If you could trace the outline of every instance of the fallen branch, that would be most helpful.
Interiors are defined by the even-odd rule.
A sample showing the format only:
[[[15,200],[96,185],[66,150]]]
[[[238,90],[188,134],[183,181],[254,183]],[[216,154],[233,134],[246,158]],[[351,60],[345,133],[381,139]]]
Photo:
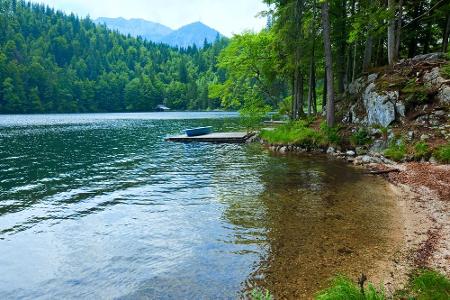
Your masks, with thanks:
[[[391,169],[387,170],[376,170],[370,171],[366,174],[374,175],[376,175],[387,174],[397,172],[402,172],[398,169]]]

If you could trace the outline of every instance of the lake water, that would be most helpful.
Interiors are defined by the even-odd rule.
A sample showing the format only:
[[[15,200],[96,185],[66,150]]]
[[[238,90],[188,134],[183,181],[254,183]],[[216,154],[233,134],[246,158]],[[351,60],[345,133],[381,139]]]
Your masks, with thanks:
[[[289,298],[309,297],[335,273],[354,275],[371,270],[376,262],[384,257],[389,245],[387,232],[392,229],[392,203],[387,186],[381,179],[367,176],[341,162],[315,156],[272,156],[258,145],[180,144],[164,142],[165,135],[178,134],[183,128],[211,125],[217,130],[235,130],[240,126],[234,113],[151,113],[147,114],[111,114],[0,116],[0,299],[235,299],[255,287],[268,288],[278,296]]]

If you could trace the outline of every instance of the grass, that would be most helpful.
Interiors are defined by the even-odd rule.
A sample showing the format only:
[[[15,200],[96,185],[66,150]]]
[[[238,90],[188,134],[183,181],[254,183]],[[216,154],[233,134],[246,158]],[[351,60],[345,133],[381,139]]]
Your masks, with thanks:
[[[273,296],[271,295],[270,291],[266,290],[264,291],[260,289],[255,289],[251,292],[250,299],[253,300],[273,300]]]
[[[318,293],[315,297],[316,300],[373,300],[396,299],[427,300],[445,300],[450,299],[450,280],[443,275],[437,272],[429,270],[421,270],[411,277],[410,282],[404,290],[395,292],[394,297],[388,297],[382,288],[378,289],[369,283],[366,288],[362,288],[351,280],[345,277],[341,276],[336,277],[331,283],[330,287]]]
[[[447,63],[447,64],[441,67],[440,72],[442,76],[446,79],[450,79],[450,63]]]
[[[320,292],[316,295],[315,300],[341,300],[345,299],[354,300],[382,300],[387,299],[383,289],[377,290],[373,285],[369,284],[367,288],[362,290],[359,286],[346,277],[340,276],[333,279],[331,287]]]
[[[433,153],[433,155],[439,162],[448,164],[449,162],[450,164],[450,143],[447,144],[442,146],[436,149]]]
[[[320,148],[325,147],[328,145],[337,145],[341,143],[342,139],[340,132],[340,128],[335,127],[331,128],[322,123],[319,131],[310,127],[314,119],[309,119],[292,122],[278,127],[273,130],[263,130],[260,135],[262,139],[271,144],[289,144],[312,148]]]
[[[407,82],[407,84],[401,89],[401,93],[405,95],[405,100],[408,107],[412,107],[411,106],[423,104],[428,102],[429,98],[428,97],[428,92],[426,88],[422,85],[417,84],[415,80],[413,79],[412,79]]]
[[[350,140],[352,146],[363,146],[371,143],[373,141],[372,140],[368,131],[366,128],[360,128],[358,131],[351,135]]]
[[[390,145],[384,152],[384,154],[386,157],[391,159],[395,161],[401,161],[405,157],[407,150],[403,140],[399,139],[395,139]]]
[[[261,131],[261,138],[268,142],[272,144],[293,144],[300,145],[308,147],[313,147],[318,145],[322,143],[323,138],[320,132],[308,127],[309,123],[305,121],[296,121],[288,124],[282,125],[271,131],[265,130]]]
[[[431,152],[430,148],[427,143],[426,143],[422,141],[417,143],[414,146],[414,156],[416,160],[419,160],[423,158],[427,159],[431,156]]]

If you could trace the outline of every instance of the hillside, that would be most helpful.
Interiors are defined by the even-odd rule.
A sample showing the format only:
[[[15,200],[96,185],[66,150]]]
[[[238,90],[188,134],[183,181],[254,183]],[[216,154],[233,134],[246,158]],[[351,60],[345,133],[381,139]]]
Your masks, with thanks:
[[[217,70],[217,56],[226,45],[228,41],[222,40],[201,50],[195,49],[179,51],[168,46],[130,37],[114,32],[102,25],[97,25],[88,18],[82,19],[52,9],[42,5],[6,0],[0,3],[0,113],[94,112],[151,111],[159,104],[164,104],[171,108],[180,110],[191,109],[195,110],[214,109],[221,105],[219,100],[208,98],[208,89],[210,84],[225,79],[225,73]]]
[[[165,25],[141,19],[132,19],[128,20],[121,18],[97,18],[94,23],[106,25],[109,29],[116,30],[123,34],[127,35],[129,34],[134,37],[140,36],[149,41],[157,43],[163,43],[175,47],[186,48],[195,45],[199,48],[203,47],[205,40],[209,43],[213,43],[218,36],[222,36],[218,31],[200,22],[196,22],[191,24],[186,25],[176,30],[173,30]]]

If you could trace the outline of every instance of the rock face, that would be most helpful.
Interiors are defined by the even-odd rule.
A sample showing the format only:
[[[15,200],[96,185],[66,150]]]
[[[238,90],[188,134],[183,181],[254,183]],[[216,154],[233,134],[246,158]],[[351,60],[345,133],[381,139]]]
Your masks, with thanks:
[[[363,95],[363,100],[367,113],[367,121],[369,125],[381,125],[385,127],[389,126],[396,118],[396,102],[398,101],[399,95],[398,91],[392,92],[387,92],[380,94],[376,91],[376,87],[375,83],[371,83],[366,89]]]
[[[429,72],[425,73],[423,77],[424,82],[428,89],[429,88],[436,88],[438,89],[437,98],[442,102],[446,103],[450,103],[450,86],[449,86],[445,84],[446,80],[445,79],[441,77],[440,73],[439,68],[436,67]]]

